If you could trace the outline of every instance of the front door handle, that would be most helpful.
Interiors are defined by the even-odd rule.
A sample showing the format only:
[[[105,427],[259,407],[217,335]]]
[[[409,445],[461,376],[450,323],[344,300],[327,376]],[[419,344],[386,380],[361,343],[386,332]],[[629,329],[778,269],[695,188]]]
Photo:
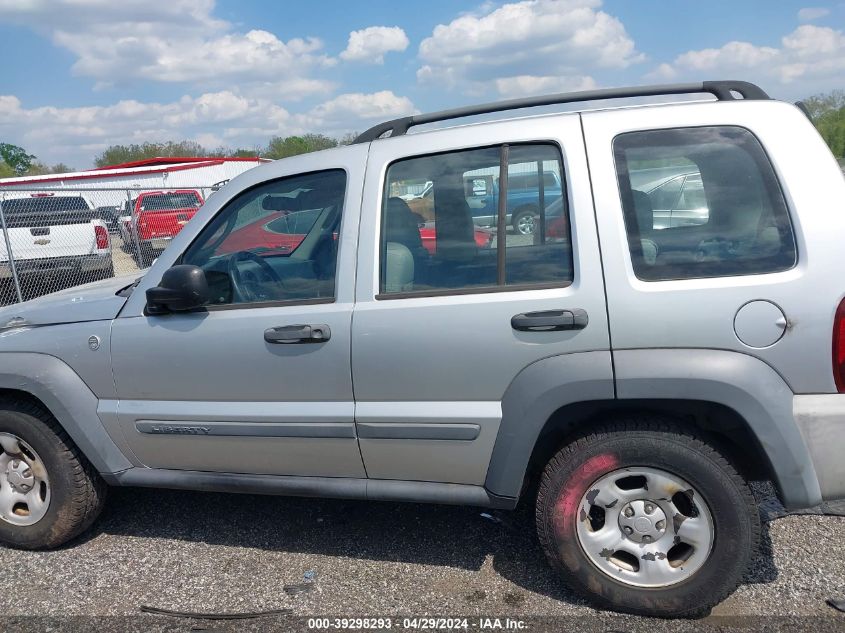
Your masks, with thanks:
[[[298,325],[293,325],[270,328],[264,331],[264,339],[267,343],[278,344],[288,344],[321,343],[329,340],[331,336],[331,331],[329,326],[325,324],[307,325]]]
[[[586,311],[582,309],[572,309],[564,310],[560,309],[523,313],[512,316],[511,325],[514,330],[539,332],[583,329],[587,326],[589,319]]]

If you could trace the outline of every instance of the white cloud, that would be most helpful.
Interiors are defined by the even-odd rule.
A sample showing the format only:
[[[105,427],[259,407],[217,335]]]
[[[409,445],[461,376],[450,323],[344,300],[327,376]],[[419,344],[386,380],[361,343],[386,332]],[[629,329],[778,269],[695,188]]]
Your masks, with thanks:
[[[621,21],[599,9],[602,0],[525,0],[460,16],[448,24],[435,27],[434,32],[419,45],[419,56],[423,63],[417,72],[417,80],[459,87],[467,93],[479,93],[503,87],[508,91],[521,83],[521,77],[534,77],[540,68],[544,77],[583,77],[585,71],[623,69],[643,60]]]
[[[343,94],[301,113],[292,113],[268,99],[246,97],[227,90],[202,94],[196,97],[185,96],[175,101],[163,103],[124,100],[111,105],[63,108],[53,107],[25,108],[16,96],[0,94],[0,137],[24,147],[47,163],[64,162],[82,168],[90,166],[94,154],[110,145],[184,139],[194,139],[206,146],[252,147],[265,144],[271,136],[318,132],[338,135],[363,128],[379,120],[392,118],[417,111],[410,100],[387,91],[370,94],[355,93]]]
[[[380,64],[384,64],[384,55],[389,52],[401,52],[407,49],[409,40],[404,30],[397,26],[392,27],[374,26],[359,30],[350,33],[347,48],[339,55],[343,60]]]
[[[826,8],[814,7],[806,7],[808,8],[803,8],[798,11],[798,19],[802,22],[811,22],[827,16],[830,14],[830,10]]]
[[[355,93],[343,94],[317,106],[307,113],[298,117],[298,121],[304,128],[319,130],[329,133],[336,133],[341,130],[359,129],[361,125],[371,124],[381,121],[412,114],[417,112],[411,100],[406,97],[396,95],[391,91],[386,90],[370,94]],[[357,122],[358,127],[348,125],[351,120]]]
[[[73,53],[77,59],[71,68],[75,74],[96,79],[98,88],[106,88],[115,83],[143,80],[200,84],[204,86],[224,86],[235,80],[242,84],[251,81],[292,81],[307,89],[322,91],[323,86],[305,83],[312,71],[333,65],[336,61],[324,53],[322,41],[315,38],[297,38],[284,42],[266,30],[253,30],[243,33],[234,31],[230,24],[213,16],[214,0],[168,0],[162,3],[141,0],[0,0],[0,20],[26,26],[49,37],[57,45]],[[295,92],[294,98],[304,96]]]
[[[713,48],[687,52],[676,58],[675,65],[684,68],[697,71],[707,71],[727,67],[752,68],[771,63],[779,56],[779,50],[769,47],[758,47],[746,42],[732,41],[717,49]]]
[[[551,93],[590,90],[597,87],[595,80],[589,76],[582,76],[568,77],[521,75],[495,80],[495,86],[500,96],[513,98]]]
[[[748,79],[762,84],[780,86],[780,93],[790,98],[800,98],[820,90],[827,90],[840,84],[842,75],[845,71],[845,32],[827,27],[804,24],[782,38],[780,47],[760,46],[747,42],[734,41],[717,48],[689,51],[680,55],[670,64],[663,63],[646,77],[652,78],[673,79],[680,77],[699,79],[724,77]]]

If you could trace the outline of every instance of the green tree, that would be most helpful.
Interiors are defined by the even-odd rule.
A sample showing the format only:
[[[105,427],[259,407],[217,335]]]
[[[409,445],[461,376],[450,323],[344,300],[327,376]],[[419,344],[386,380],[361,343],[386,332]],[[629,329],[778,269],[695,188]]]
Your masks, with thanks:
[[[338,141],[334,139],[321,134],[307,134],[302,136],[276,137],[271,139],[266,150],[263,155],[267,158],[274,159],[278,159],[326,149],[333,148],[338,146]]]
[[[181,157],[204,156],[208,155],[208,150],[195,141],[184,140],[179,142],[169,141],[160,143],[146,142],[141,144],[113,145],[107,148],[95,157],[95,166],[102,167],[160,157]]]
[[[353,143],[355,139],[359,136],[359,132],[355,131],[347,133],[338,139],[338,145],[343,146],[349,145]]]
[[[51,174],[60,174],[74,171],[75,169],[63,163],[58,163],[52,166],[49,166],[39,161],[35,160],[25,174],[28,176],[33,176]]]
[[[0,159],[8,166],[12,168],[16,175],[23,175],[31,166],[33,161],[36,157],[30,154],[24,149],[15,145],[7,143],[0,143]]]
[[[258,157],[261,153],[260,148],[255,147],[257,148],[251,149],[240,148],[232,150],[228,153],[228,156],[236,158],[251,158]]]
[[[804,102],[817,129],[836,157],[840,159],[845,158],[845,90],[836,90],[829,93],[816,95],[805,100]]]
[[[5,163],[5,161],[0,160],[0,178],[6,178],[18,176],[12,167]]]

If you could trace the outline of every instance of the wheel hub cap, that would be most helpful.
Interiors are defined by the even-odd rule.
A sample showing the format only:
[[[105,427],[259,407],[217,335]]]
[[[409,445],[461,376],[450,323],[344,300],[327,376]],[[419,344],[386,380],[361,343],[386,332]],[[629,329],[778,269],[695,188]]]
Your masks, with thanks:
[[[666,533],[666,516],[664,511],[658,506],[647,500],[639,499],[625,504],[620,513],[618,521],[620,529],[629,539],[637,543],[647,543],[659,540]]]
[[[35,481],[31,468],[27,464],[21,460],[12,460],[6,473],[9,483],[13,490],[26,493],[33,488]]]
[[[618,582],[637,587],[662,588],[684,581],[699,570],[709,558],[715,539],[714,523],[707,503],[688,482],[669,472],[649,467],[629,467],[613,471],[596,480],[584,493],[577,511],[576,532],[582,550],[595,567]]]
[[[0,520],[18,526],[27,526],[35,524],[43,518],[49,506],[50,498],[50,486],[46,469],[41,459],[31,446],[15,435],[7,433],[0,433]]]

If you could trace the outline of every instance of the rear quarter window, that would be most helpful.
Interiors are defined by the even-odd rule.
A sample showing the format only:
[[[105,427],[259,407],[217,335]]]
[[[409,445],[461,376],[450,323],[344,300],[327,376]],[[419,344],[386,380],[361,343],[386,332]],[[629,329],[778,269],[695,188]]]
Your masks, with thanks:
[[[731,126],[719,126],[630,132],[617,136],[613,147],[619,187],[634,272],[638,278],[647,281],[734,276],[777,272],[792,268],[798,259],[795,240],[786,201],[774,170],[759,141],[748,129]]]

